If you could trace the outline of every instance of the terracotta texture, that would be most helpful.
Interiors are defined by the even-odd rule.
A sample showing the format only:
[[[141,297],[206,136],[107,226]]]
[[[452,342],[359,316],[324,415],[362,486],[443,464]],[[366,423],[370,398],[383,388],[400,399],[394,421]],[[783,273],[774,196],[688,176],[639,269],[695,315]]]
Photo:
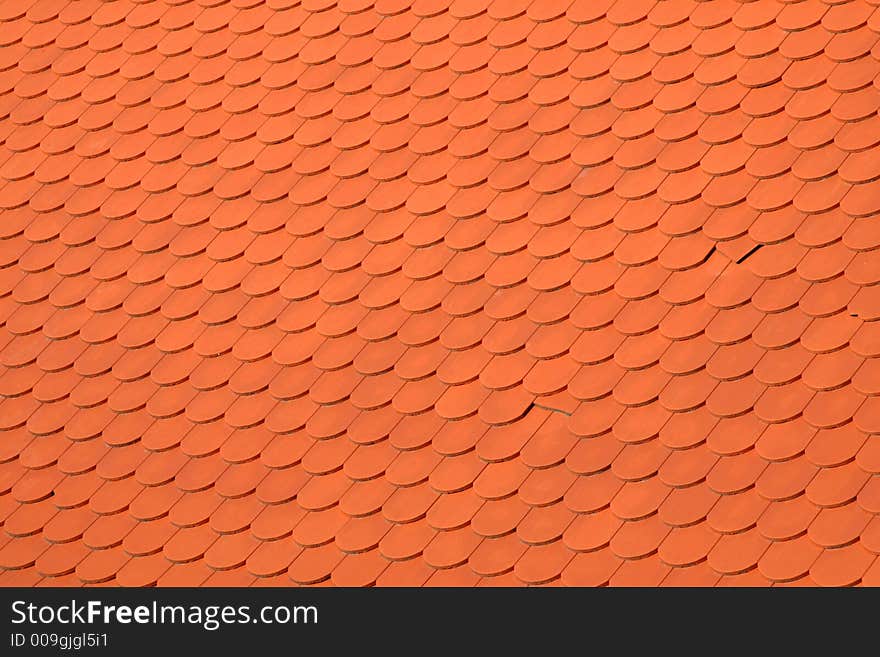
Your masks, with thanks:
[[[0,585],[643,585],[880,584],[880,159],[880,13],[871,2],[564,0],[120,0],[3,0],[0,17]]]

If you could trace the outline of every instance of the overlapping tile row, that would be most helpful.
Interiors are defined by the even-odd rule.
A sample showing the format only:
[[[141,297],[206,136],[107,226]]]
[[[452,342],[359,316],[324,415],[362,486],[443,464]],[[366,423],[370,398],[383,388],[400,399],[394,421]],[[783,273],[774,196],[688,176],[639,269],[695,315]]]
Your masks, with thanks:
[[[610,1],[180,0],[114,1],[4,0],[0,10],[0,585],[840,585],[880,583],[880,250],[880,13],[871,2]]]

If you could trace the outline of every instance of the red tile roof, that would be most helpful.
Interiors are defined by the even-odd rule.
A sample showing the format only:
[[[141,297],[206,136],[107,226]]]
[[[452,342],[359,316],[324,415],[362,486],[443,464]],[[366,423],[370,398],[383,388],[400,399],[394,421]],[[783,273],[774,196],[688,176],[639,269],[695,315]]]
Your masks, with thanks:
[[[880,13],[871,2],[564,0],[120,0],[4,0],[0,6],[0,584],[335,585],[732,585],[880,583],[880,186]]]

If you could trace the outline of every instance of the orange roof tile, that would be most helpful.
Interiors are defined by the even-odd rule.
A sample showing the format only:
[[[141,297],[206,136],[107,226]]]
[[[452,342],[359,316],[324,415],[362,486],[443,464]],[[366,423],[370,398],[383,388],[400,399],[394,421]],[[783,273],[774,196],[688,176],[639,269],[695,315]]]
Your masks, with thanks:
[[[107,3],[0,0],[0,584],[203,585],[667,585],[880,584],[880,340],[880,186],[880,12],[872,0],[780,2],[484,1],[119,0]]]

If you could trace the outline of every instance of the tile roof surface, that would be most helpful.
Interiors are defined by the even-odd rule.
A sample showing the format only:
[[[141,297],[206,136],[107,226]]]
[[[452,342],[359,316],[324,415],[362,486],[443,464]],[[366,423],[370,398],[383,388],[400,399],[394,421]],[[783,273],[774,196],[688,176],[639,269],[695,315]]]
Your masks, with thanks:
[[[740,585],[880,583],[880,10],[866,1],[418,0],[3,0],[0,14],[0,585]]]

